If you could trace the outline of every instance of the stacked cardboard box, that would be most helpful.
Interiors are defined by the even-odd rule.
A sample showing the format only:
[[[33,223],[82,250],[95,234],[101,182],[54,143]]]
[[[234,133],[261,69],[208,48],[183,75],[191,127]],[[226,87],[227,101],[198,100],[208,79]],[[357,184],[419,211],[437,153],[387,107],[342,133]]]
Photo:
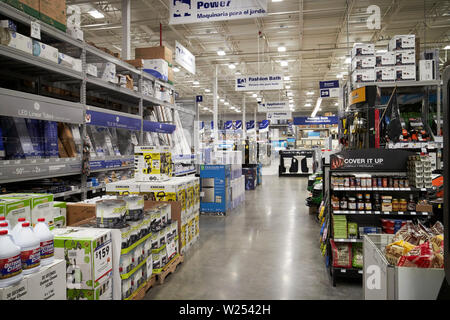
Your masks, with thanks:
[[[173,65],[173,55],[172,50],[164,46],[160,46],[158,47],[136,48],[135,51],[135,59],[155,60],[157,61],[148,62],[146,67],[141,65],[140,68],[144,68],[145,71],[151,73],[156,77],[162,80],[167,81],[173,85],[174,80]],[[132,62],[128,62],[132,64]]]

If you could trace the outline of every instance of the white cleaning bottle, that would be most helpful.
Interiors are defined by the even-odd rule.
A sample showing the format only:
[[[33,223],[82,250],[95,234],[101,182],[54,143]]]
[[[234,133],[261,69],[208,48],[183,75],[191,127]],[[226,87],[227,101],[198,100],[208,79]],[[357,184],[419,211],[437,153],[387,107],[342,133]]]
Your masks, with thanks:
[[[35,235],[39,238],[40,242],[40,252],[41,264],[42,266],[50,264],[54,261],[54,235],[49,229],[45,221],[45,218],[39,218],[37,223],[34,227],[34,231]]]
[[[17,234],[18,230],[22,228],[22,223],[26,222],[26,219],[24,218],[19,218],[17,223],[12,229],[10,234],[14,242],[15,240],[15,235]]]
[[[29,222],[24,222],[26,223],[22,223],[22,228],[18,230],[17,234],[14,235],[14,240],[16,244],[21,248],[21,253],[22,267],[24,275],[33,273],[39,271],[40,267],[40,242],[39,238],[35,234],[31,227]]]
[[[21,255],[21,251],[19,247],[15,245],[9,236],[7,230],[0,230],[0,288],[6,287],[14,284],[20,281],[23,277],[22,270]]]

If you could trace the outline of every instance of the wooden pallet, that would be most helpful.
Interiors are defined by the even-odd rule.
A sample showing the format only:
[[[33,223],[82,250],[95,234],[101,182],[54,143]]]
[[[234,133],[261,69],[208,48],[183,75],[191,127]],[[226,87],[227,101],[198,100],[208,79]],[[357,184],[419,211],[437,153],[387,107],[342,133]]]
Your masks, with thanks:
[[[156,274],[157,278],[157,280],[161,286],[163,284],[165,279],[167,276],[175,271],[177,267],[180,263],[184,262],[184,256],[180,254],[170,262],[166,265],[160,273]]]
[[[152,275],[151,277],[143,287],[133,294],[131,298],[128,300],[143,300],[146,294],[156,283],[156,275]]]

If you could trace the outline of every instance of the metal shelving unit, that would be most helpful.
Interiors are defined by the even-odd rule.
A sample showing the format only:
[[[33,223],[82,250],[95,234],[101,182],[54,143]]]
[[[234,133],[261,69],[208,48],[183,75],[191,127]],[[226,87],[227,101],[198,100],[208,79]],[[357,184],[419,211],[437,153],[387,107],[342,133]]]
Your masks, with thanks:
[[[41,32],[42,42],[52,44],[57,43],[62,44],[64,48],[63,52],[71,56],[82,60],[82,72],[78,72],[70,68],[56,63],[10,47],[0,45],[0,62],[4,71],[16,77],[28,79],[35,77],[39,83],[45,84],[43,77],[49,78],[51,83],[56,83],[62,88],[70,88],[75,90],[75,97],[79,102],[66,101],[75,98],[51,98],[42,95],[39,89],[33,94],[17,90],[0,88],[0,116],[17,117],[80,124],[82,135],[86,134],[86,110],[94,109],[87,104],[87,93],[106,97],[109,102],[117,103],[124,102],[127,116],[140,119],[139,141],[143,139],[143,121],[144,109],[158,105],[178,111],[196,115],[195,111],[185,109],[175,104],[160,100],[154,97],[143,95],[142,86],[144,79],[153,82],[153,87],[157,84],[174,93],[175,89],[173,85],[163,82],[117,58],[85,42],[74,39],[67,34],[41,21]],[[57,194],[56,198],[80,193],[84,199],[88,191],[95,190],[86,187],[87,176],[81,173],[82,163],[81,158],[61,158],[59,159],[12,160],[0,161],[0,184],[15,182],[73,175],[81,175],[81,185],[80,189]],[[134,91],[86,74],[87,63],[108,62],[116,64],[116,72],[130,74],[133,78],[139,90]],[[35,18],[0,1],[0,14],[5,16],[28,27]],[[115,170],[132,169],[135,165],[132,163],[120,166],[107,166],[90,172],[97,172]],[[123,156],[116,159],[91,159],[90,161],[126,160],[132,160],[133,156]],[[105,107],[101,112],[115,114],[116,112]],[[129,112],[133,107],[138,111],[136,115]]]

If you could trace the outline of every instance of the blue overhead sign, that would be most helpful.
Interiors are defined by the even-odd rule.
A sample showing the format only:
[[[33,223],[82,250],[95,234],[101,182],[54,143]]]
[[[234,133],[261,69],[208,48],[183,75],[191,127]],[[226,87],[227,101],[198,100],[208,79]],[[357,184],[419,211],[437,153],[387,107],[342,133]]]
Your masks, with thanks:
[[[268,120],[262,120],[259,124],[259,130],[263,130],[268,128],[270,123],[270,121]]]
[[[203,102],[203,96],[201,95],[197,95],[196,98],[196,102]]]
[[[155,122],[144,120],[143,123],[143,131],[150,132],[165,133],[170,134],[174,132],[176,128],[176,126],[174,125],[162,123]]]
[[[256,121],[252,120],[248,122],[247,121],[246,126],[247,130],[250,130],[255,128],[255,122]]]
[[[339,80],[333,80],[331,81],[323,81],[319,82],[320,90],[320,97],[323,98],[335,98],[339,97]]]
[[[233,128],[233,121],[226,121],[225,124],[225,130],[232,130]]]
[[[235,121],[235,130],[241,130],[242,128],[242,120],[239,120]]]
[[[294,125],[317,125],[334,124],[338,124],[338,120],[339,120],[337,116],[331,116],[329,117],[294,117]]]
[[[141,127],[141,120],[137,118],[133,118],[125,116],[108,113],[101,112],[90,110],[86,110],[86,123],[90,125],[117,128],[129,130],[139,131]]]

